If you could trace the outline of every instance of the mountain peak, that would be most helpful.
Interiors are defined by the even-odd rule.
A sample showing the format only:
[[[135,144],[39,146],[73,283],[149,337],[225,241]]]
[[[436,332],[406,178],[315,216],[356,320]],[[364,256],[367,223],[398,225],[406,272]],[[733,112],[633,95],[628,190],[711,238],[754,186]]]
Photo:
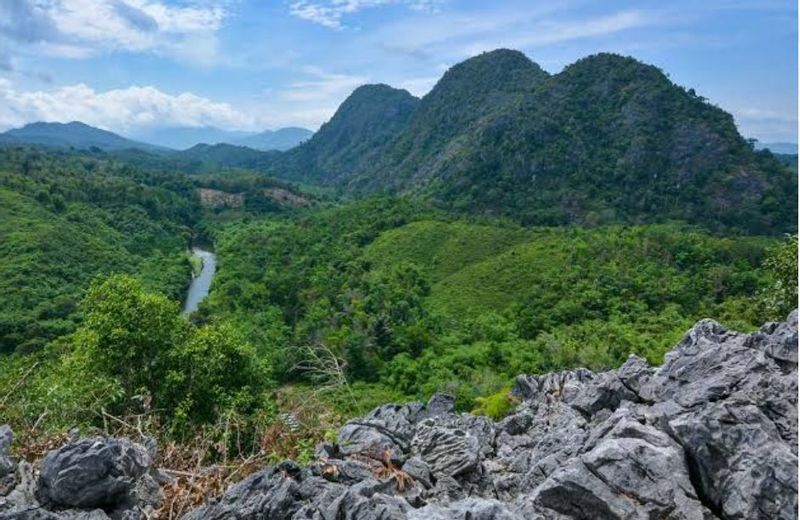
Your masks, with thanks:
[[[548,77],[548,73],[520,51],[505,49],[499,49],[482,53],[451,67],[444,75],[431,92],[434,95],[451,90],[468,90],[476,94],[489,91],[508,91],[532,87],[540,81]]]

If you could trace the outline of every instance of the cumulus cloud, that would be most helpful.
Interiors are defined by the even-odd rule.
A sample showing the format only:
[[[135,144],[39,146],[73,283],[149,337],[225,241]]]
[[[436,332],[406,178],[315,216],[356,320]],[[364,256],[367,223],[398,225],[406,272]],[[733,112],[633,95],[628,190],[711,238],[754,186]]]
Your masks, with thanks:
[[[329,0],[325,2],[301,0],[290,3],[290,14],[300,18],[328,28],[339,30],[344,29],[343,19],[346,15],[355,13],[364,9],[393,4],[404,5],[414,10],[423,11],[429,11],[434,10],[439,2],[438,0]]]
[[[0,4],[0,37],[16,44],[18,50],[24,51],[25,44],[34,44],[38,50],[50,55],[67,58],[85,58],[99,53],[119,50],[181,56],[181,51],[188,41],[208,40],[213,42],[227,15],[226,9],[221,5],[197,5],[173,6],[159,0],[51,0],[44,2],[33,0],[3,0]],[[201,57],[211,61],[215,56],[216,45],[206,45],[200,47],[212,51]]]
[[[5,128],[17,126],[33,121],[53,121],[66,122],[76,120],[98,127],[124,133],[132,130],[154,126],[218,126],[224,128],[253,129],[259,127],[257,119],[236,109],[227,103],[217,102],[188,92],[172,95],[151,86],[137,86],[100,92],[82,83],[47,90],[29,91],[18,91],[8,79],[0,79],[0,127]]]

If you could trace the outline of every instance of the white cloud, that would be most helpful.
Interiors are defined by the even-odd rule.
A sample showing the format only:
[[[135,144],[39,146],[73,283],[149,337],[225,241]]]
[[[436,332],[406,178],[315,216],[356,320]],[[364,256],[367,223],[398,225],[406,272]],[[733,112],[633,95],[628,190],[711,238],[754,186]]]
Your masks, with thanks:
[[[340,30],[344,28],[343,19],[345,15],[352,14],[365,9],[392,4],[404,5],[414,10],[423,11],[430,11],[435,9],[440,0],[329,0],[325,2],[304,0],[291,2],[289,13],[297,17],[328,28]]]
[[[175,95],[171,95],[151,86],[132,86],[127,88],[98,92],[83,83],[48,90],[30,91],[18,91],[10,81],[0,78],[0,127],[5,128],[17,126],[33,121],[52,121],[67,122],[75,120],[114,131],[125,133],[133,129],[154,126],[215,126],[234,129],[259,129],[259,122],[255,116],[241,112],[227,103],[217,102],[188,92]]]
[[[190,92],[171,94],[152,86],[132,86],[127,88],[99,91],[83,83],[38,90],[22,90],[7,79],[0,78],[0,130],[18,126],[35,121],[50,121],[67,122],[76,120],[95,126],[128,135],[154,127],[189,127],[212,126],[230,130],[258,130],[294,125],[316,128],[331,117],[342,102],[357,87],[369,81],[369,77],[330,72],[317,67],[308,66],[301,69],[302,79],[236,107],[228,103],[216,101]]]
[[[738,107],[731,110],[740,131],[745,137],[755,137],[764,142],[786,141],[797,142],[798,137],[797,130],[798,121],[796,108],[789,110],[780,110],[772,108],[752,107]]]
[[[574,2],[565,1],[535,4],[525,10],[520,7],[501,9],[443,12],[438,15],[409,17],[386,24],[373,33],[369,38],[372,43],[387,49],[420,60],[439,60],[458,61],[481,52],[503,47],[525,50],[530,50],[564,42],[608,36],[625,31],[653,25],[659,22],[659,16],[652,12],[637,9],[625,10],[599,15],[588,16],[576,14]]]
[[[368,82],[368,77],[327,72],[317,67],[308,66],[302,70],[311,78],[292,83],[279,95],[286,101],[307,103],[312,102],[330,102],[336,99],[340,102],[356,88]]]
[[[191,58],[200,63],[216,59],[216,33],[221,28],[228,13],[222,4],[174,6],[159,0],[51,0],[44,2],[33,0],[3,0],[0,4],[0,36],[15,43],[18,49],[34,43],[34,49],[53,56],[69,58],[85,58],[99,53],[116,51],[145,52]],[[184,50],[189,46],[199,49],[187,54]]]
[[[511,35],[495,37],[471,43],[465,47],[465,52],[470,55],[500,47],[505,47],[522,49],[538,47],[568,41],[608,35],[631,29],[647,26],[655,20],[641,11],[631,10],[598,17],[571,21],[564,21],[546,20],[536,23],[526,31]]]

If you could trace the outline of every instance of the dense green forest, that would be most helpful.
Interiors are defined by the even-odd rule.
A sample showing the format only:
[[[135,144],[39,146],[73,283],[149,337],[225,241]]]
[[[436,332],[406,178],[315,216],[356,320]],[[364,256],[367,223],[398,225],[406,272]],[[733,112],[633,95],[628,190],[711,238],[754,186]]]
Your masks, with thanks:
[[[41,151],[31,148],[5,148],[0,151],[0,293],[0,348],[4,353],[37,350],[56,337],[71,332],[80,318],[78,303],[88,283],[98,274],[127,273],[140,275],[149,289],[179,299],[188,282],[189,267],[185,253],[189,238],[189,224],[197,218],[198,206],[190,201],[191,185],[178,178],[145,179],[129,167],[88,157]]]

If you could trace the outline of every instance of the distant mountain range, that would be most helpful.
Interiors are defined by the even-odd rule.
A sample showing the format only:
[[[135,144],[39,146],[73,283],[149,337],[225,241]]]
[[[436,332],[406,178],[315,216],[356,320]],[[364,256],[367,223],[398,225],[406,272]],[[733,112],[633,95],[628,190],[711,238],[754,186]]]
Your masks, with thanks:
[[[165,151],[166,148],[125,138],[115,133],[93,127],[80,122],[61,123],[37,122],[28,124],[21,128],[12,129],[0,134],[0,143],[25,144],[33,144],[57,147],[69,147],[81,149],[97,148],[106,151],[116,151],[128,149],[138,149],[148,151]]]
[[[133,140],[111,132],[93,127],[80,122],[61,123],[49,122],[36,122],[0,134],[0,143],[32,144],[59,147],[70,147],[80,149],[98,148],[104,151],[116,151],[134,149],[152,152],[166,152],[170,150],[185,150],[200,144],[219,144],[224,143],[263,151],[276,150],[287,150],[310,138],[314,134],[310,130],[292,127],[255,133],[227,131],[211,127],[189,128],[165,128],[137,134]]]
[[[778,154],[795,155],[798,153],[798,144],[789,142],[773,142],[769,143],[757,141],[755,147],[758,149],[767,149],[774,153]]]
[[[774,233],[796,229],[797,177],[771,153],[759,151],[739,134],[732,116],[696,94],[673,83],[661,70],[632,58],[606,53],[588,56],[551,75],[518,51],[500,49],[471,58],[449,69],[430,92],[421,99],[387,85],[364,85],[355,90],[316,134],[293,128],[249,136],[216,133],[211,143],[164,155],[125,151],[124,157],[143,165],[167,167],[191,173],[229,168],[255,170],[289,181],[328,186],[353,194],[385,193],[414,195],[451,210],[506,216],[527,225],[642,223],[675,220],[691,222],[716,230],[734,229],[754,233]],[[110,149],[150,146],[84,126],[62,126],[82,136],[81,141]],[[45,140],[40,124],[1,134],[0,138]],[[213,134],[207,128],[163,134],[189,136],[182,145]],[[287,151],[260,152],[252,148],[285,148],[303,141]],[[66,142],[66,136],[50,131],[46,138]],[[161,138],[158,144],[175,146],[178,141]],[[768,145],[776,152],[790,150],[776,145]]]
[[[228,131],[213,127],[172,127],[155,129],[136,134],[136,138],[142,141],[156,144],[177,150],[186,150],[199,144],[215,145],[220,144],[229,144],[239,146],[244,146],[261,151],[280,150],[287,150],[307,140],[313,135],[312,131],[303,128],[293,127],[282,128],[277,130],[269,130],[259,133],[236,131]]]

